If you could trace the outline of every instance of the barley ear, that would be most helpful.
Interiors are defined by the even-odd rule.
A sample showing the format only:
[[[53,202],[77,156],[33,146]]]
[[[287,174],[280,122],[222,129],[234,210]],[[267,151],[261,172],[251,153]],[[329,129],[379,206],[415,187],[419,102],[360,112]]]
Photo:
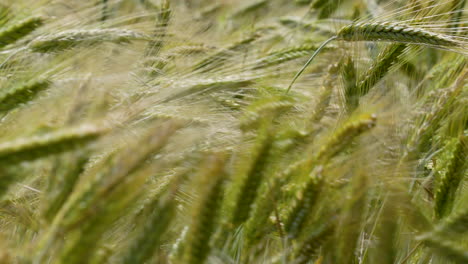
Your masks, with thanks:
[[[468,154],[466,136],[462,135],[460,137],[450,140],[447,144],[441,157],[437,162],[436,170],[435,205],[434,210],[436,218],[441,218],[447,215],[449,215],[452,209],[456,192],[462,180],[463,175],[467,168],[466,160],[465,160]]]
[[[70,127],[56,130],[49,133],[24,138],[20,138],[7,142],[0,143],[0,162],[11,162],[15,163],[23,161],[29,161],[55,154],[67,151],[72,150],[94,140],[105,133],[107,129],[101,125],[91,124],[85,124],[75,127]]]
[[[87,47],[106,42],[121,44],[129,43],[135,40],[149,40],[148,36],[134,31],[121,29],[93,29],[91,30],[68,30],[59,32],[59,33],[40,36],[32,40],[28,46],[33,52],[42,53],[58,52],[73,48],[82,46]]]
[[[346,108],[349,114],[356,109],[359,103],[359,97],[360,99],[359,91],[357,85],[357,76],[355,65],[354,67],[354,62],[351,57],[347,56],[341,63],[341,73],[344,84],[344,99]]]
[[[368,180],[366,175],[361,173],[353,175],[353,181],[348,199],[341,213],[341,215],[335,235],[336,242],[335,253],[335,263],[355,263],[356,258],[355,253],[357,249],[363,221],[367,202],[367,196]]]
[[[288,236],[288,238],[293,239],[297,237],[302,231],[304,225],[306,221],[313,212],[314,210],[314,206],[317,202],[320,196],[320,193],[323,186],[322,167],[318,167],[314,172],[312,172],[304,187],[296,197],[295,201],[289,214],[285,222],[284,228]]]
[[[400,58],[399,57],[407,47],[403,44],[392,44],[383,50],[378,56],[370,68],[357,80],[357,84],[358,98],[363,96],[367,94],[371,89],[376,84],[389,72],[390,68],[398,62]]]
[[[462,264],[468,262],[468,250],[464,247],[457,243],[455,243],[446,238],[437,236],[430,234],[426,234],[417,237],[416,239],[423,242],[426,246],[430,248],[432,252],[434,252],[441,256],[442,256],[448,260],[453,261],[453,263],[457,263]]]
[[[162,237],[168,230],[168,228],[172,221],[176,213],[176,202],[174,197],[177,186],[173,186],[171,190],[159,200],[153,202],[153,209],[146,222],[135,239],[128,248],[128,249],[122,258],[122,264],[143,263],[149,259],[155,254],[157,253],[162,242]]]
[[[211,238],[217,225],[218,214],[220,203],[223,197],[223,184],[225,173],[225,168],[226,157],[222,154],[213,154],[207,158],[205,164],[200,171],[198,175],[200,183],[196,186],[201,186],[199,193],[199,197],[193,207],[192,218],[192,224],[190,225],[186,248],[187,252],[186,259],[186,263],[195,264],[200,264],[205,263],[207,256],[209,255]]]
[[[15,108],[19,105],[26,102],[30,101],[36,97],[40,92],[45,90],[50,87],[50,81],[43,79],[35,79],[15,86],[11,88],[5,88],[0,91],[0,111],[6,112]]]
[[[319,228],[308,236],[303,242],[301,242],[294,257],[294,261],[291,263],[298,264],[304,264],[309,263],[310,260],[315,258],[317,253],[320,249],[320,247],[332,237],[335,231],[336,227],[334,223],[328,223],[323,226]]]
[[[466,235],[464,234],[468,232],[468,208],[462,208],[443,219],[439,224],[434,227],[433,233],[440,236],[447,236],[452,238],[454,237]]]
[[[151,67],[151,74],[153,75],[159,72],[164,68],[165,64],[158,61],[157,57],[164,46],[166,40],[167,30],[170,22],[172,11],[171,12],[170,0],[163,0],[160,4],[156,21],[156,27],[155,31],[152,36],[152,40],[148,44],[145,51],[145,57],[149,58],[145,66]]]
[[[242,181],[240,188],[238,191],[236,199],[235,207],[233,211],[231,223],[235,226],[237,226],[245,222],[250,216],[252,206],[257,196],[259,188],[263,180],[266,167],[268,164],[269,155],[272,144],[272,139],[268,130],[268,128],[263,128],[258,133],[257,140],[257,144],[254,149],[254,154],[250,159],[251,161]]]
[[[360,116],[359,115],[356,119],[352,119],[346,123],[331,136],[315,155],[314,160],[315,162],[324,164],[328,160],[336,155],[340,152],[345,148],[351,144],[354,139],[376,126],[376,122],[377,118],[374,114],[369,115],[365,114]]]
[[[11,44],[28,35],[39,27],[44,24],[44,19],[41,17],[34,16],[36,17],[31,17],[24,20],[20,21],[5,29],[0,31],[0,48]]]

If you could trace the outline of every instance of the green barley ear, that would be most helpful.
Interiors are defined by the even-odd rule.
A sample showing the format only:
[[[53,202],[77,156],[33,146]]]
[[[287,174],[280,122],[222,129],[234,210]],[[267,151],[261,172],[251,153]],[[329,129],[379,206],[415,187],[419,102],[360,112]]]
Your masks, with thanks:
[[[272,140],[269,129],[269,125],[264,125],[258,132],[257,139],[257,143],[255,147],[253,155],[249,158],[250,160],[248,169],[245,174],[237,194],[235,206],[233,211],[231,223],[236,227],[246,221],[250,215],[252,206],[258,194],[258,190],[264,177],[265,170],[267,169],[270,150],[272,146]]]
[[[334,223],[328,223],[312,233],[302,242],[298,248],[297,252],[295,254],[294,259],[292,263],[297,264],[307,264],[311,260],[315,258],[322,245],[330,239],[333,235],[335,231],[336,227]]]
[[[312,9],[316,9],[318,10],[322,8],[326,5],[328,1],[326,0],[313,0],[311,4],[310,3],[310,8]]]
[[[170,0],[163,0],[160,5],[156,21],[156,27],[155,31],[152,36],[152,40],[149,42],[145,51],[145,57],[149,57],[149,61],[145,63],[145,66],[149,66],[155,68],[151,70],[153,75],[164,68],[165,64],[160,64],[162,63],[156,59],[164,45],[166,39],[167,31],[170,22],[171,16],[172,10],[171,12]]]
[[[468,208],[464,208],[453,213],[442,220],[439,224],[434,227],[433,234],[440,236],[444,236],[454,238],[452,237],[463,236],[468,232]]]
[[[245,224],[245,249],[249,250],[257,246],[261,241],[268,233],[272,228],[270,221],[270,215],[276,210],[278,205],[281,192],[281,187],[286,184],[286,180],[280,175],[276,175],[265,187],[265,194],[260,196],[256,202],[253,210],[252,215],[249,219]],[[277,222],[280,219],[276,219]]]
[[[241,40],[209,56],[198,63],[194,67],[194,71],[201,73],[206,73],[216,69],[220,67],[233,56],[237,55],[237,53],[246,49],[262,35],[255,33],[248,36],[248,37]]]
[[[286,175],[291,175],[304,170],[308,172],[312,171],[315,166],[320,165],[325,165],[334,157],[350,146],[354,140],[364,133],[375,127],[377,119],[374,114],[364,114],[350,120],[345,123],[330,136],[321,146],[319,150],[314,152],[315,153],[312,157],[307,157],[292,164],[282,172]]]
[[[253,70],[260,69],[280,65],[287,62],[303,57],[307,55],[311,52],[317,50],[317,45],[304,44],[304,45],[297,46],[272,52],[268,54],[263,58],[259,59],[255,66],[253,66]],[[334,49],[334,47],[328,47],[328,49]]]
[[[330,17],[339,7],[341,3],[341,1],[328,1],[324,4],[323,4],[319,3],[321,2],[320,0],[315,2],[317,3],[313,5],[317,7],[320,4],[320,10],[318,16],[319,19],[325,19]]]
[[[333,87],[335,76],[339,70],[338,64],[333,64],[329,66],[326,76],[325,76],[322,84],[321,91],[318,97],[318,100],[313,109],[311,117],[309,123],[309,128],[313,131],[317,129],[318,123],[322,120],[325,115],[327,107],[330,105],[331,98],[333,93]]]
[[[416,239],[422,242],[426,246],[432,250],[430,251],[436,253],[453,263],[463,264],[464,263],[468,263],[468,249],[460,245],[460,243],[456,243],[447,239],[447,238],[437,236],[430,233],[429,234],[425,234],[417,237]]]
[[[180,179],[175,179],[167,194],[160,199],[153,202],[152,211],[144,225],[139,231],[138,235],[128,248],[121,259],[121,263],[125,264],[144,263],[158,253],[160,245],[163,243],[162,237],[168,230],[168,228],[176,214],[176,201],[175,196]]]
[[[97,251],[95,256],[89,262],[89,264],[101,264],[110,263],[110,261],[111,257],[115,254],[114,249],[110,246],[103,244],[105,245],[101,245]]]
[[[100,126],[91,124],[86,124],[79,126],[60,129],[46,134],[17,139],[8,142],[0,143],[0,163],[2,168],[0,179],[0,197],[7,191],[11,184],[18,180],[14,172],[9,171],[4,167],[24,161],[29,161],[76,149],[94,140],[106,132],[106,129]]]
[[[399,216],[397,208],[391,198],[387,195],[384,199],[382,203],[381,215],[374,221],[377,221],[376,240],[376,248],[377,249],[370,251],[373,262],[378,263],[387,264],[391,264],[396,263],[398,251],[397,242],[398,242],[399,226]]]
[[[11,141],[0,143],[0,162],[4,163],[15,163],[23,161],[29,161],[78,148],[94,140],[105,133],[108,129],[98,124],[83,124],[75,127],[69,127],[43,134],[24,138],[19,138]]]
[[[443,119],[447,114],[451,112],[454,105],[454,102],[461,93],[462,95],[463,88],[467,81],[468,71],[465,69],[450,88],[441,89],[435,101],[430,103],[429,110],[425,112],[423,117],[418,121],[418,125],[414,131],[409,136],[406,149],[400,162],[402,162],[414,159],[418,154],[426,152],[431,146],[431,140],[436,133],[435,133],[440,126]]]
[[[426,30],[422,28],[412,26],[399,23],[395,23],[377,22],[373,23],[367,22],[361,22],[359,23],[353,23],[340,29],[337,34],[324,42],[314,53],[294,77],[287,89],[287,93],[290,90],[295,82],[318,54],[325,46],[334,40],[355,41],[379,41],[401,43],[423,45],[441,48],[464,48],[465,44],[449,35],[441,34]]]
[[[50,87],[50,82],[45,79],[36,79],[20,84],[14,86],[10,88],[4,88],[0,90],[0,111],[6,112],[11,110],[15,108],[19,105],[30,101],[34,99],[40,92],[45,90]]]
[[[102,5],[101,14],[101,21],[106,21],[108,19],[110,10],[109,9],[108,0],[101,0],[101,7]]]
[[[367,94],[379,81],[389,72],[391,67],[396,64],[400,60],[400,56],[403,53],[407,46],[404,44],[391,44],[382,51],[377,57],[371,66],[357,81],[357,93],[358,99],[363,96]],[[355,103],[359,104],[359,101]]]
[[[200,186],[197,202],[193,204],[192,222],[189,228],[186,247],[187,252],[186,257],[186,263],[193,264],[200,264],[205,263],[210,251],[210,246],[211,238],[217,224],[218,213],[220,204],[223,197],[223,183],[225,176],[225,167],[226,157],[222,154],[215,154],[208,157],[199,173],[199,183],[194,186]]]
[[[253,79],[235,76],[227,76],[225,77],[212,79],[202,80],[197,80],[195,83],[185,87],[180,92],[175,92],[163,100],[164,103],[190,96],[196,96],[194,95],[204,94],[218,90],[233,90],[242,88],[247,87],[253,83]]]
[[[357,74],[354,62],[351,57],[347,56],[341,63],[341,73],[344,84],[344,99],[346,108],[349,114],[356,109],[359,103],[360,94],[357,85]]]
[[[303,188],[297,196],[289,214],[284,222],[285,222],[284,229],[290,239],[296,238],[302,231],[304,225],[309,216],[314,212],[314,206],[317,202],[319,198],[321,190],[323,186],[322,167],[318,167],[309,177],[306,182]]]
[[[13,16],[13,13],[10,7],[4,4],[0,4],[0,28],[2,28],[10,22]]]
[[[62,31],[58,33],[40,36],[34,39],[30,42],[28,47],[34,52],[43,53],[56,52],[65,50],[80,46],[88,46],[106,42],[121,44],[129,43],[135,40],[149,40],[148,36],[134,31],[123,29],[94,29],[90,30],[72,30]]]
[[[160,5],[158,14],[157,19],[157,28],[153,36],[154,40],[149,42],[146,52],[145,56],[157,56],[164,42],[164,39],[166,35],[167,28],[169,24],[171,17],[171,13],[172,13],[170,4],[170,0],[162,0]]]
[[[450,22],[453,23],[449,26],[452,28],[455,28],[457,31],[463,25],[461,22],[467,1],[465,0],[452,0],[452,12]]]
[[[253,129],[257,129],[265,123],[265,119],[269,119],[283,112],[286,112],[290,109],[294,107],[294,101],[293,101],[286,97],[278,96],[274,96],[272,97],[258,100],[250,105],[245,109],[245,113],[240,119],[240,126],[243,131],[247,131]]]
[[[462,44],[454,38],[450,36],[429,31],[422,28],[412,26],[401,23],[379,22],[372,23],[366,22],[359,23],[354,23],[340,29],[337,34],[337,39],[348,41],[377,41],[394,42],[443,47],[460,47]]]
[[[441,156],[437,161],[437,164],[435,169],[436,173],[435,202],[434,210],[436,218],[441,218],[450,214],[455,198],[456,192],[462,180],[464,173],[467,168],[466,158],[468,154],[468,143],[464,134],[459,137],[448,141]]]
[[[352,143],[355,138],[375,127],[377,119],[374,114],[363,114],[355,119],[351,119],[350,121],[346,123],[331,136],[328,140],[320,149],[317,153],[314,158],[315,162],[324,164],[323,163],[336,155]]]
[[[255,12],[261,9],[262,9],[266,8],[268,4],[269,4],[267,0],[257,0],[252,2],[251,2],[241,7],[233,13],[231,17],[234,18],[240,18],[246,16]]]
[[[434,71],[431,70],[429,75],[431,79],[432,77],[434,87],[431,87],[431,90],[436,90],[434,89],[441,88],[451,86],[465,69],[468,65],[468,58],[464,56],[460,56],[457,54],[449,54],[443,58],[443,59],[439,64],[434,67]]]
[[[85,166],[89,160],[89,154],[85,152],[85,153],[68,153],[55,159],[55,163],[50,176],[45,194],[47,202],[42,210],[43,218],[50,223],[63,205],[78,181],[79,177],[85,170]]]
[[[36,17],[31,17],[16,23],[7,28],[0,31],[0,49],[10,44],[14,43],[20,39],[28,35],[35,30],[44,24],[44,19],[41,17],[34,16]]]
[[[340,220],[339,220],[335,238],[336,239],[335,256],[334,254],[335,259],[334,263],[355,263],[356,258],[355,253],[357,250],[359,238],[361,234],[361,230],[366,210],[367,200],[367,194],[368,182],[367,175],[362,174],[362,172],[358,172],[358,174],[353,175],[353,180],[349,196],[347,196],[347,200],[341,214]]]
[[[134,143],[120,152],[115,151],[86,171],[54,219],[47,233],[39,243],[39,251],[38,262],[49,254],[55,254],[51,251],[51,246],[55,246],[54,252],[57,251],[58,261],[69,263],[80,263],[85,252],[89,256],[93,256],[96,252],[96,247],[104,234],[121,215],[133,204],[141,193],[135,190],[140,190],[155,168],[155,164],[151,165],[147,162],[166,145],[171,137],[180,126],[174,122],[153,125],[136,138],[132,138]],[[136,246],[132,245],[130,252],[125,256],[130,256],[130,264],[134,256],[138,258],[147,256],[148,252],[152,254],[154,249],[149,243],[145,251],[135,252],[135,248],[142,249],[141,240],[137,239]],[[66,232],[68,240],[62,245],[52,244],[62,232]],[[148,239],[155,239],[144,235],[154,234],[150,232],[145,232],[142,238],[144,243]],[[149,225],[154,224],[160,216],[152,215]]]

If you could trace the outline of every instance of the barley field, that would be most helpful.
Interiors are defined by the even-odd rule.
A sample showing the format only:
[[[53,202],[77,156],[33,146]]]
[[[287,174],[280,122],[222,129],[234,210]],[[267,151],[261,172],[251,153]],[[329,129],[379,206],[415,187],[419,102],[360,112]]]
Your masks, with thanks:
[[[0,5],[0,264],[141,264],[146,263],[191,264],[437,264],[468,263],[468,1],[464,0],[73,0],[1,0]]]

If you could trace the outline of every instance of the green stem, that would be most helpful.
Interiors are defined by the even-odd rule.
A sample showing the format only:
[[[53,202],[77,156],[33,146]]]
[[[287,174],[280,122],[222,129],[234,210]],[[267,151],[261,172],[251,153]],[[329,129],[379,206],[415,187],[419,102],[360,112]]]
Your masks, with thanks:
[[[288,87],[286,91],[286,93],[288,93],[292,87],[292,86],[298,78],[303,72],[310,64],[313,60],[324,47],[329,43],[337,38],[337,36],[333,36],[324,42],[314,53],[309,59],[306,63],[301,69],[294,77],[292,81]]]

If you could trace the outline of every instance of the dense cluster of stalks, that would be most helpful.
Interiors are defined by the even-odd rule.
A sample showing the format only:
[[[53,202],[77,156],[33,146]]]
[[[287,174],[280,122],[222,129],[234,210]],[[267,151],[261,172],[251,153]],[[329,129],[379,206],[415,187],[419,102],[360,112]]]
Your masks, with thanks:
[[[273,263],[280,264],[333,263],[337,264],[370,263],[468,263],[468,19],[465,0],[295,0],[220,0],[107,0],[79,1],[57,0],[5,0],[0,6],[0,263],[58,264],[149,263]]]

